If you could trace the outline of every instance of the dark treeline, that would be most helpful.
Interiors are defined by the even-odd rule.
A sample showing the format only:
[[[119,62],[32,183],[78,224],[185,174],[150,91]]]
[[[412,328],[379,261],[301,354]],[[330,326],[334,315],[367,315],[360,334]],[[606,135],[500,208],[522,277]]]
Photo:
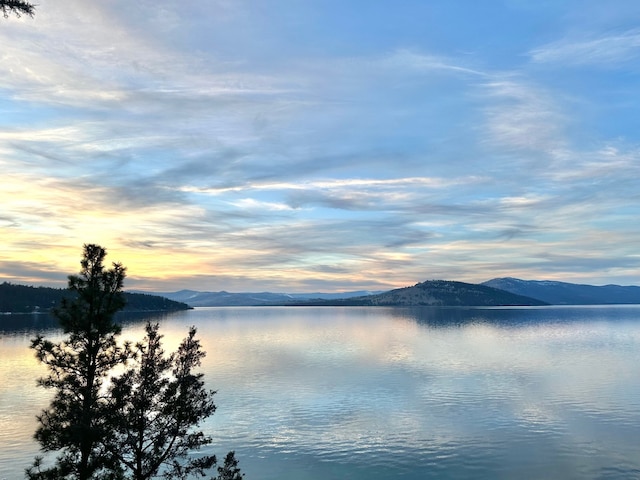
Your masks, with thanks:
[[[67,289],[59,289],[47,287],[37,287],[13,284],[5,282],[0,285],[0,312],[7,313],[28,313],[39,312],[46,313],[61,302],[64,297],[70,298],[74,294]],[[190,307],[183,303],[170,300],[166,298],[152,295],[128,293],[124,293],[125,303],[124,311],[172,311],[189,309]]]

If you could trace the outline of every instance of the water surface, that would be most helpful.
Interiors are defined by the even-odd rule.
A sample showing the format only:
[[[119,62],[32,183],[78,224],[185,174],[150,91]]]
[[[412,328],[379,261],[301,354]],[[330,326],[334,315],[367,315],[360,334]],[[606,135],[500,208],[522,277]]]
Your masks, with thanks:
[[[619,307],[584,307],[407,309],[339,307],[204,308],[157,317],[168,348],[173,350],[192,324],[197,326],[207,356],[203,366],[209,386],[216,390],[218,411],[203,427],[216,439],[208,452],[220,456],[235,449],[247,479],[460,479],[481,478],[504,479],[617,479],[640,478],[640,306]],[[29,340],[38,330],[55,337],[60,332],[31,317],[24,328],[17,322],[0,333],[0,478],[18,479],[39,448],[30,438],[36,427],[35,414],[48,403],[48,393],[34,386],[35,378],[46,373],[28,350]],[[126,319],[123,337],[135,339],[142,337],[144,319]]]

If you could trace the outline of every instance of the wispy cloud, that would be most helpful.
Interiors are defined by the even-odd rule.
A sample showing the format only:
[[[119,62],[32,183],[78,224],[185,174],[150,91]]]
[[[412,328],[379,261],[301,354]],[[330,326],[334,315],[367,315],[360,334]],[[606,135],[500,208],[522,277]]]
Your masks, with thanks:
[[[600,35],[579,38],[573,37],[568,37],[559,41],[549,43],[531,50],[530,55],[533,62],[540,63],[548,63],[561,64],[565,66],[581,66],[612,67],[624,65],[633,66],[629,63],[640,56],[640,30],[632,29],[621,33]]]
[[[405,49],[401,49],[386,57],[380,61],[380,65],[395,70],[405,70],[425,73],[432,72],[437,72],[453,74],[463,74],[482,77],[488,76],[488,74],[479,70],[467,67],[462,64],[451,59],[431,54],[427,54]]]
[[[501,146],[510,148],[550,154],[565,147],[564,127],[566,122],[564,115],[554,102],[553,97],[542,88],[530,85],[524,80],[516,78],[491,81],[485,84],[486,92],[493,101],[486,109],[487,123],[487,140]]]

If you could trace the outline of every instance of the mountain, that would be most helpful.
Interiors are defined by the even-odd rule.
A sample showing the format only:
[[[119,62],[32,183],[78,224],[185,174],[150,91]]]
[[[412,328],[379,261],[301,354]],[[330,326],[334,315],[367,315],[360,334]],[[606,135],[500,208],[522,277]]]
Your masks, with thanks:
[[[267,292],[255,293],[232,293],[224,291],[216,292],[202,292],[190,290],[182,290],[177,292],[164,292],[158,294],[176,301],[184,302],[193,307],[224,306],[252,306],[267,305],[276,303],[280,304],[291,300],[291,297],[281,294]]]
[[[301,301],[308,299],[321,299],[325,300],[347,298],[366,295],[373,293],[364,291],[333,293],[308,293],[290,294],[263,292],[259,293],[232,293],[224,291],[216,292],[204,292],[189,290],[183,290],[175,292],[148,293],[152,295],[160,295],[173,300],[186,303],[193,307],[228,306],[252,306],[281,305]]]
[[[301,305],[334,305],[387,306],[486,306],[545,305],[546,302],[511,293],[488,286],[453,281],[433,280],[420,283],[413,286],[396,289],[379,294],[336,300],[303,301],[296,304]]]
[[[60,303],[62,297],[70,295],[69,290],[44,287],[37,287],[12,284],[5,282],[0,285],[0,313],[19,313],[48,312],[53,307]],[[189,309],[188,305],[159,296],[125,292],[126,305],[122,311],[172,311]]]
[[[614,285],[596,286],[553,281],[522,280],[515,278],[507,277],[505,278],[496,278],[483,283],[485,285],[512,293],[531,297],[555,305],[585,305],[608,304],[640,304],[640,286],[624,286]]]

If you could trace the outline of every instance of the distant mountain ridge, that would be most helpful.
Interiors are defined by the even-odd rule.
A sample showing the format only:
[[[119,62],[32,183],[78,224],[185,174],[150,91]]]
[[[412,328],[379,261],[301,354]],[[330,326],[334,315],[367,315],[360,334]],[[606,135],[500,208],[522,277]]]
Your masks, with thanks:
[[[191,290],[183,290],[175,292],[159,292],[155,294],[186,303],[193,307],[236,306],[362,306],[468,306],[546,305],[546,302],[483,285],[441,280],[429,280],[410,287],[405,287],[384,292],[355,291],[351,292],[330,293],[287,294],[264,292],[231,293],[226,291],[216,292],[202,292]]]
[[[508,277],[494,279],[478,284],[440,280],[429,280],[410,287],[405,287],[384,292],[357,291],[333,293],[296,293],[248,292],[234,293],[225,291],[213,292],[190,290],[183,290],[175,292],[153,292],[131,291],[126,295],[141,294],[146,297],[163,297],[190,307],[243,306],[321,305],[326,306],[334,305],[427,306],[470,306],[581,305],[610,304],[640,304],[640,287],[612,285],[600,286],[585,285],[554,281],[524,280]]]
[[[263,292],[254,292],[232,293],[226,291],[212,292],[203,292],[191,290],[182,290],[175,292],[165,292],[149,293],[155,295],[160,295],[173,300],[185,303],[193,307],[234,306],[256,306],[279,305],[287,304],[308,299],[319,299],[328,300],[339,299],[362,296],[381,292],[358,291],[335,293],[300,293],[294,294]]]
[[[539,300],[483,285],[471,284],[462,282],[439,280],[429,280],[410,287],[405,287],[374,295],[334,300],[310,301],[302,302],[298,305],[309,305],[380,306],[530,306],[547,305],[544,301]]]
[[[481,284],[516,294],[530,297],[555,305],[577,305],[640,304],[640,286],[626,286],[614,285],[596,286],[555,281],[525,280],[509,277],[491,279]]]
[[[411,286],[383,292],[357,291],[333,293],[298,293],[292,294],[264,292],[231,293],[226,291],[214,292],[204,292],[192,290],[183,290],[175,292],[153,292],[131,291],[125,292],[127,303],[125,311],[162,311],[183,310],[191,307],[214,306],[331,305],[428,306],[458,306],[557,305],[640,304],[640,287],[613,285],[597,286],[545,280],[524,280],[511,277],[500,277],[478,284],[440,280],[430,280]],[[11,284],[4,281],[0,286],[0,313],[21,313],[46,312],[58,303],[69,290]]]

